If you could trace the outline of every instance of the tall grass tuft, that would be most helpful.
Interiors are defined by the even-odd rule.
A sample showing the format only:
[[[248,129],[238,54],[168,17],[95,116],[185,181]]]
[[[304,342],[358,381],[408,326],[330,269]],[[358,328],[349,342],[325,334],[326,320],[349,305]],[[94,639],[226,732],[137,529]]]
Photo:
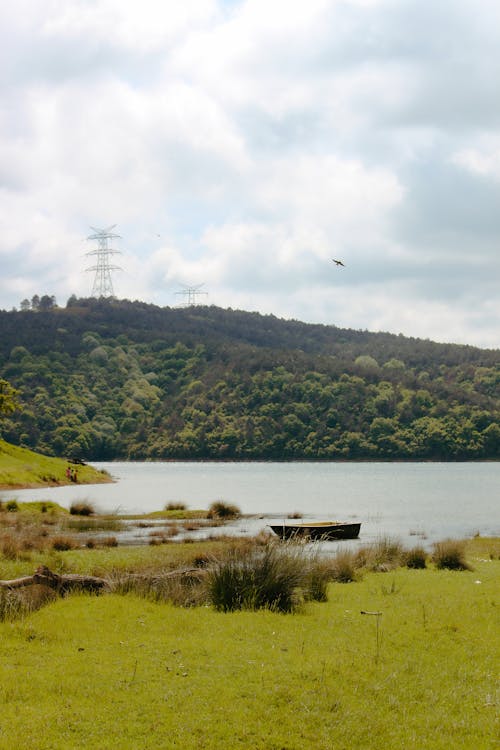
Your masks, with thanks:
[[[59,535],[51,538],[51,546],[53,550],[58,551],[67,551],[75,548],[79,546],[73,537],[65,535]]]
[[[182,502],[178,502],[174,501],[175,502],[170,502],[164,506],[164,510],[167,511],[183,511],[187,509],[187,505],[186,504]]]
[[[208,603],[207,588],[205,584],[206,573],[201,570],[197,572],[189,571],[175,575],[166,571],[153,571],[135,575],[116,571],[108,577],[109,587],[114,593],[125,594],[131,593],[156,602],[168,602],[177,606],[186,607],[199,606]]]
[[[215,501],[210,506],[207,515],[208,518],[226,520],[237,518],[240,516],[240,509],[236,505],[224,502],[225,501]]]
[[[331,580],[340,583],[348,583],[356,581],[360,578],[360,574],[358,570],[358,555],[352,551],[344,550],[337,552],[330,564],[331,576]]]
[[[328,585],[332,578],[330,566],[322,560],[318,560],[312,561],[307,572],[306,572],[303,585],[304,599],[313,601],[324,602],[328,601]]]
[[[319,577],[313,574],[311,561],[307,558],[305,552],[297,545],[282,545],[272,542],[265,545],[234,548],[229,550],[226,556],[215,562],[208,572],[208,585],[210,600],[217,611],[227,612],[244,609],[252,610],[265,609],[282,612],[294,612],[306,598],[312,598],[323,590],[319,586]]]
[[[91,516],[95,514],[95,507],[91,502],[87,501],[76,501],[71,504],[69,511],[71,515],[84,516]]]
[[[399,539],[388,536],[383,536],[367,548],[366,552],[365,567],[373,571],[380,572],[386,572],[397,567],[402,563],[405,552],[403,544]]]
[[[0,589],[0,622],[11,621],[24,617],[56,599],[57,595],[54,591],[47,587],[43,586],[32,586],[22,590],[16,590]]]
[[[406,567],[412,569],[425,569],[427,565],[427,553],[423,547],[419,546],[416,546],[404,552],[403,561]]]
[[[447,539],[442,541],[438,542],[433,545],[433,554],[432,559],[438,569],[463,570],[472,570],[471,566],[467,563],[466,556],[466,541]]]

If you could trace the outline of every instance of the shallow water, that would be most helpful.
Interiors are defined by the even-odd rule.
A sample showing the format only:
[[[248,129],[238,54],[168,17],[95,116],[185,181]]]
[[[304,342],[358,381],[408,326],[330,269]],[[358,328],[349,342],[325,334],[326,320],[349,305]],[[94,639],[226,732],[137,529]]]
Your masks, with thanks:
[[[73,485],[65,487],[4,492],[0,493],[2,499],[17,497],[20,501],[52,500],[68,508],[73,501],[90,500],[101,512],[144,513],[161,509],[169,502],[184,502],[189,508],[206,509],[215,499],[237,504],[242,512],[253,516],[223,528],[234,533],[256,533],[275,518],[284,519],[289,513],[300,512],[305,520],[318,518],[362,521],[360,541],[370,541],[384,535],[397,536],[407,543],[428,543],[447,537],[470,537],[477,533],[483,536],[500,534],[500,463],[393,463],[245,462],[239,463],[219,462],[95,463],[98,468],[106,469],[117,481],[111,485]],[[207,533],[220,533],[220,528]]]

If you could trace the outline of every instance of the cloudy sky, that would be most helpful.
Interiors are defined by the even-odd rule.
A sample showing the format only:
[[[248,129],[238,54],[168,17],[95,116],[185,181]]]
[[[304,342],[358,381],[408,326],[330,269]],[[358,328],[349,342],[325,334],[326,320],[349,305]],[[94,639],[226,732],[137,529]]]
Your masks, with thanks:
[[[35,294],[54,294],[62,306],[71,294],[90,296],[93,281],[90,230],[116,224],[118,255],[111,259],[124,270],[113,272],[115,296],[172,306],[183,302],[182,287],[203,284],[201,302],[274,314],[280,317],[500,348],[500,4],[495,0],[137,0],[6,0],[0,3],[0,308],[9,309]],[[331,258],[343,259],[345,267],[335,267]]]

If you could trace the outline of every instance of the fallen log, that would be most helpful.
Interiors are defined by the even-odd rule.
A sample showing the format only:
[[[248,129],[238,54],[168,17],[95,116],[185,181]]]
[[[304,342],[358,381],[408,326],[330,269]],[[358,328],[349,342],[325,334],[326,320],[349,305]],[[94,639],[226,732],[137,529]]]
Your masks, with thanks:
[[[77,590],[97,593],[104,590],[108,587],[108,583],[105,579],[93,576],[89,576],[74,574],[68,574],[60,575],[53,572],[46,566],[42,565],[38,567],[33,575],[10,580],[0,580],[0,588],[11,590],[37,585],[47,586],[63,595],[71,591]]]
[[[199,568],[187,568],[170,571],[153,576],[145,574],[125,574],[121,580],[113,582],[96,576],[73,574],[66,574],[60,575],[53,572],[46,566],[40,565],[33,575],[10,580],[0,580],[0,588],[11,590],[20,589],[35,585],[47,586],[61,595],[77,590],[95,593],[113,590],[118,582],[122,585],[129,583],[146,582],[152,587],[159,586],[164,581],[175,578],[186,581],[199,582],[207,575],[207,571]]]

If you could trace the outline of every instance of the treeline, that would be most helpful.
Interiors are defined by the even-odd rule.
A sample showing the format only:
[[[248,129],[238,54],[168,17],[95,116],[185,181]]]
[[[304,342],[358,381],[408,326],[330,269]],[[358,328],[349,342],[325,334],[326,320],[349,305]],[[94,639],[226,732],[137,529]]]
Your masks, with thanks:
[[[0,312],[0,376],[20,391],[22,410],[4,417],[0,426],[4,439],[50,454],[95,460],[126,459],[426,459],[457,460],[500,458],[500,353],[468,346],[446,345],[382,333],[373,333],[280,320],[275,317],[209,307],[170,309],[135,302],[70,298],[66,308],[24,309],[18,312]]]

